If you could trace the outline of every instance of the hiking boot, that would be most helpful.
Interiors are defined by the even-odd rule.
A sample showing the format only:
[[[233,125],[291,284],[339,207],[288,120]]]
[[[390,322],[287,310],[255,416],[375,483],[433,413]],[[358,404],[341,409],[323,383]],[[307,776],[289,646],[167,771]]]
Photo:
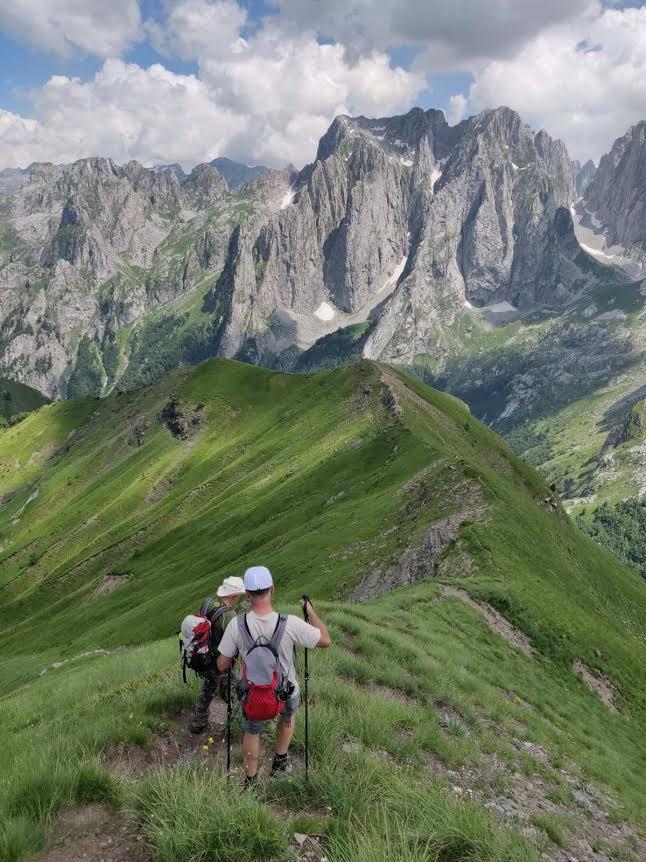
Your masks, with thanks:
[[[244,786],[244,790],[256,793],[258,788],[258,774],[251,776],[245,775]]]
[[[208,720],[203,719],[196,716],[193,716],[189,724],[189,729],[192,734],[199,734],[205,731],[208,724]]]
[[[279,776],[288,776],[292,774],[292,766],[288,758],[287,754],[283,755],[275,755],[271,766],[270,777]]]

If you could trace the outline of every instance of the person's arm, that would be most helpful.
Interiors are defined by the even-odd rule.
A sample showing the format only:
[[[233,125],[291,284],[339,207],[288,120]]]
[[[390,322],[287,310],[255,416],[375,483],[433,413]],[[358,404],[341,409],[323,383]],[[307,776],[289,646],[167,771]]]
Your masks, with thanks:
[[[301,600],[301,605],[306,611],[310,625],[319,630],[320,636],[317,646],[321,648],[328,648],[332,642],[327,627],[318,616],[315,612],[311,602],[307,601],[307,608],[305,608],[305,601]]]
[[[219,654],[217,661],[217,667],[220,672],[224,672],[231,668],[234,663],[234,658],[225,656],[223,654]]]
[[[235,657],[238,651],[235,635],[235,630],[237,626],[237,621],[234,617],[227,626],[218,647],[219,655],[217,659],[217,667],[220,672],[224,672],[228,670],[233,666]]]

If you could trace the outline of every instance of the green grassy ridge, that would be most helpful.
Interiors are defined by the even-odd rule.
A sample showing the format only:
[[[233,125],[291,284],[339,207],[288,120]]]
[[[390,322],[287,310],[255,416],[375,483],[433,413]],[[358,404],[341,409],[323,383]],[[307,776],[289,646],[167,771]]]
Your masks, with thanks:
[[[646,784],[646,748],[641,730],[646,713],[646,585],[574,527],[561,509],[544,505],[551,495],[543,479],[455,399],[405,375],[367,361],[321,374],[289,375],[225,360],[211,360],[140,391],[48,405],[0,435],[0,491],[11,498],[0,511],[0,737],[13,743],[0,746],[0,820],[9,824],[0,835],[0,860],[19,859],[32,832],[39,843],[48,813],[90,793],[128,806],[127,788],[115,787],[96,759],[105,747],[121,741],[145,744],[173,709],[190,702],[195,688],[181,686],[173,634],[181,617],[224,578],[261,559],[275,571],[281,609],[292,609],[305,588],[320,602],[336,642],[330,653],[313,656],[313,788],[285,788],[290,816],[302,819],[309,807],[333,809],[324,822],[332,862],[353,858],[432,859],[423,842],[452,847],[453,858],[534,860],[538,851],[477,807],[457,802],[427,766],[426,754],[454,766],[498,756],[529,771],[544,768],[519,755],[512,741],[521,721],[523,737],[543,746],[552,764],[546,774],[554,794],[567,797],[559,764],[609,787],[619,815],[638,823]],[[477,600],[488,602],[529,636],[536,653],[526,657],[490,630],[477,612],[455,598],[441,598],[436,580],[426,580],[359,606],[342,601],[360,578],[377,566],[385,572],[437,522],[464,508],[464,488],[477,489],[477,505],[442,558],[448,564],[467,554],[473,570],[458,581]],[[179,787],[169,778],[156,786],[166,820],[140,813],[160,851],[183,818],[176,804]],[[191,440],[173,438],[158,416],[172,393],[188,411],[200,407],[206,422]],[[615,688],[618,714],[612,715],[569,667],[575,658],[602,672]],[[442,730],[432,698],[450,704],[462,715],[461,728]],[[419,805],[426,798],[424,829],[406,817],[405,806]],[[406,692],[406,702],[369,691],[372,683]],[[106,575],[123,576],[123,585],[94,598]],[[452,843],[450,823],[461,823],[461,851]],[[365,834],[365,847],[353,844],[357,821]],[[285,805],[278,788],[268,791],[270,804]],[[340,744],[356,739],[358,750],[345,756]],[[99,647],[116,653],[75,658]],[[377,752],[385,751],[398,767],[384,765]],[[418,856],[404,855],[412,840]],[[528,709],[506,697],[511,691]]]

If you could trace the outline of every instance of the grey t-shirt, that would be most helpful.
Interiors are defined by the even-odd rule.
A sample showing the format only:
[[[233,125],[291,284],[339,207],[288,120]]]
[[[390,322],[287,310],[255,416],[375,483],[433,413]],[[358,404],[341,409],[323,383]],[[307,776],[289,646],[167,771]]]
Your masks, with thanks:
[[[299,689],[294,660],[294,647],[314,648],[318,645],[321,635],[320,630],[294,615],[288,615],[286,627],[278,649],[279,657],[283,670],[289,681],[295,685],[295,693],[299,693]],[[246,652],[245,645],[239,630],[237,619],[233,619],[229,624],[226,629],[219,646],[219,653],[227,657],[233,658],[240,653],[244,659]],[[259,615],[252,611],[247,614],[247,623],[251,634],[254,640],[262,636],[269,641],[274,633],[278,619],[278,613],[274,611],[268,614]]]

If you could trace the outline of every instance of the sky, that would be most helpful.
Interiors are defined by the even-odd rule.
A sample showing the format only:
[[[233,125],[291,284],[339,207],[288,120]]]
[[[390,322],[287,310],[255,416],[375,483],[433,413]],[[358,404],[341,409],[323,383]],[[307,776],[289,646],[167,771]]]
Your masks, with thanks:
[[[646,3],[587,0],[326,0],[0,0],[0,168],[25,166],[34,161],[68,162],[91,155],[110,156],[120,164],[134,158],[146,165],[179,162],[186,169],[222,154],[249,164],[302,165],[314,159],[319,139],[337,114],[384,116],[405,112],[414,106],[442,108],[452,124],[485,108],[505,104],[518,111],[529,124],[565,141],[572,158],[597,160],[633,123],[646,118]]]

